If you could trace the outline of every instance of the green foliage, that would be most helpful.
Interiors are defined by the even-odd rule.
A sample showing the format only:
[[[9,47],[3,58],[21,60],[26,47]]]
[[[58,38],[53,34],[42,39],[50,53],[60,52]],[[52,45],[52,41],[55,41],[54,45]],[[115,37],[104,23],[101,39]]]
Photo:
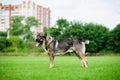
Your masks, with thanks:
[[[15,52],[15,48],[11,46],[12,47],[7,47],[2,50],[4,52]]]
[[[37,52],[45,52],[45,51],[42,46],[41,46],[37,48]]]
[[[34,48],[35,50],[34,46],[35,42],[31,41],[26,41],[25,43],[25,47],[22,51],[30,54],[30,53],[35,51]]]
[[[90,23],[84,25],[85,28],[84,37],[90,40],[90,44],[89,44],[87,49],[89,50],[87,51],[94,52],[98,52],[105,48],[107,43],[105,42],[107,41],[106,37],[109,32],[109,29],[102,25]]]
[[[23,26],[24,27],[22,23],[22,20],[25,18],[22,16],[13,16],[12,18],[11,16],[11,21],[10,34],[11,35],[17,36],[22,34],[23,30]]]
[[[7,40],[10,42],[11,46],[19,48],[24,48],[24,41],[20,38],[16,36],[12,36]]]
[[[7,37],[7,32],[0,32],[0,38],[3,37]]]
[[[26,26],[30,28],[32,26],[38,26],[38,21],[34,18],[36,17],[27,17],[25,21],[26,22]]]
[[[110,45],[109,43],[110,48],[108,48],[116,52],[120,52],[120,24],[118,24],[110,33],[109,37],[109,41]]]
[[[56,21],[56,25],[62,30],[68,27],[69,26],[69,22],[65,19],[61,18]]]
[[[83,37],[84,27],[83,29],[83,24],[79,22],[70,22],[69,24],[69,28],[68,26],[65,30],[64,28],[64,33],[60,35],[62,36],[60,37],[66,38],[70,37],[74,38],[78,38]]]
[[[0,41],[0,51],[3,51],[3,49],[10,46],[10,45],[9,41],[5,38],[1,38]]]
[[[30,27],[36,26],[37,28],[38,24],[38,21],[34,18],[36,17],[28,17],[25,19],[25,23],[26,23],[24,27],[24,32],[23,30],[24,34],[24,39],[31,41],[33,41],[34,40],[33,33],[30,29],[32,28]]]
[[[54,27],[47,29],[48,33],[52,35],[54,37],[61,38],[63,34],[64,34],[66,30],[69,26],[69,22],[65,19],[61,18],[62,19],[58,19],[56,22],[56,27]]]
[[[49,33],[52,36],[58,38],[82,38],[89,39],[91,44],[87,45],[87,51],[90,52],[116,52],[120,53],[120,34],[120,24],[117,25],[113,30],[109,31],[110,30],[103,25],[91,23],[85,23],[74,21],[67,21],[67,19],[61,18],[56,21],[56,25],[53,27],[44,27],[44,31]],[[37,27],[39,23],[38,22],[35,18],[36,17],[28,17],[26,18],[22,16],[13,16],[11,19],[11,26],[9,30],[10,30],[10,36],[18,36],[23,38],[23,41],[22,39],[18,39],[18,37],[13,37],[7,40],[6,37],[7,37],[7,33],[5,32],[0,32],[0,51],[4,51],[5,52],[10,51],[14,51],[13,47],[14,49],[15,47],[15,51],[18,52],[33,52],[35,51],[40,52],[38,51],[42,52],[45,50],[41,47],[37,48],[37,49],[38,50],[34,49],[34,43],[35,41],[33,36],[33,32],[31,31],[31,27],[35,26]]]
[[[7,33],[5,32],[0,32],[0,52],[3,51],[4,48],[9,46],[9,43],[6,38],[7,37]]]
[[[16,36],[11,36],[8,40],[8,41],[10,45],[11,46],[4,49],[4,50],[6,53],[8,49],[8,53],[10,51],[14,51],[12,52],[16,51],[16,53],[18,53],[18,49],[21,49],[25,47],[25,45],[24,41],[20,38]],[[13,48],[14,48],[14,49],[13,50]]]
[[[26,18],[22,16],[15,16],[11,17],[11,24],[10,31],[10,35],[17,36],[21,36],[25,39],[23,40],[34,40],[33,36],[33,32],[31,30],[30,31],[31,27],[36,26],[37,28],[38,24],[38,21],[34,18],[36,17],[28,17]]]
[[[56,26],[57,26],[56,28],[54,27],[46,29],[51,35],[52,36],[58,38],[66,38],[70,37],[75,38],[83,38],[88,39],[90,40],[90,44],[88,45],[87,46],[87,51],[92,52],[98,52],[104,49],[105,47],[106,49],[107,42],[106,44],[107,40],[107,38],[106,40],[108,33],[109,35],[109,29],[104,26],[99,24],[87,23],[83,24],[82,22],[74,22],[76,21],[72,22],[73,21],[69,22],[65,19],[62,18],[62,19],[57,20]]]

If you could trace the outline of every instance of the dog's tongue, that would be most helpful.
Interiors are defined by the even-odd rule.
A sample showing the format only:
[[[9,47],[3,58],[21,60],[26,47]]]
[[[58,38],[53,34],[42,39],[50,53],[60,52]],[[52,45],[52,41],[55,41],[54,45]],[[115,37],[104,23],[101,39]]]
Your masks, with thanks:
[[[37,42],[35,45],[35,47],[38,47],[40,43]]]

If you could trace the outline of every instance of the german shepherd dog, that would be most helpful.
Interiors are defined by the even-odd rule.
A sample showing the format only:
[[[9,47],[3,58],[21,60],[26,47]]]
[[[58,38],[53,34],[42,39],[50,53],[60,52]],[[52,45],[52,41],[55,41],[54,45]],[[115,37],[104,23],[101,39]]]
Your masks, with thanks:
[[[38,47],[39,45],[43,45],[46,50],[47,50],[50,60],[50,65],[49,65],[51,69],[54,65],[54,59],[56,54],[68,51],[68,50],[72,50],[75,51],[76,57],[77,55],[80,60],[81,60],[83,68],[84,67],[88,67],[88,66],[87,62],[85,58],[85,44],[89,44],[89,40],[77,38],[65,38],[57,39],[52,37],[45,32],[40,32],[42,33],[37,33],[36,39],[36,43],[35,46]]]

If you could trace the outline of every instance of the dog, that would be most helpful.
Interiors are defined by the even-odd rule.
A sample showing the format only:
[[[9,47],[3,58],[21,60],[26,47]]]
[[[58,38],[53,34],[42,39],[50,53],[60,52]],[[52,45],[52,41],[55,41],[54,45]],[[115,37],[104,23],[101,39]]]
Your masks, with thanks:
[[[85,51],[86,47],[85,49],[85,44],[89,44],[89,40],[78,38],[65,38],[57,39],[53,37],[52,37],[48,34],[45,32],[39,32],[41,33],[37,33],[35,46],[38,47],[39,45],[43,45],[46,50],[47,52],[48,50],[49,59],[50,57],[50,62],[49,66],[51,69],[54,65],[54,61],[55,55],[58,55],[56,54],[66,52],[70,50],[76,51],[75,52],[76,56],[81,60],[83,68],[84,67],[88,67],[87,60],[86,62],[85,55]]]

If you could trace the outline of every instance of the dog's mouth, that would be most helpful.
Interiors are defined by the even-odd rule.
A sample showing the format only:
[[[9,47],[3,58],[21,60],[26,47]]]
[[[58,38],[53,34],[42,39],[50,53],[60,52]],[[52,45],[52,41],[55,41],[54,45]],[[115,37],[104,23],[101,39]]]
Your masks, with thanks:
[[[43,41],[41,41],[37,39],[36,40],[35,47],[39,47],[37,46],[42,45]]]
[[[38,47],[40,43],[36,42],[35,45],[35,47]]]

